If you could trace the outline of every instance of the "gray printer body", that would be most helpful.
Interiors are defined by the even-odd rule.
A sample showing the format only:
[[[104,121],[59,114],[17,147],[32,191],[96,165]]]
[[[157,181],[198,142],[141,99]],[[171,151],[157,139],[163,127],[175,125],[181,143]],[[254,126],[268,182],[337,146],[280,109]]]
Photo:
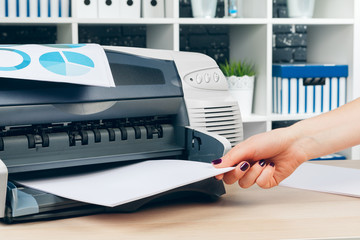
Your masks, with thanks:
[[[104,47],[116,85],[116,88],[107,88],[4,78],[0,80],[0,217],[6,222],[22,221],[54,218],[110,211],[134,211],[151,200],[198,192],[217,198],[225,192],[222,183],[214,179],[210,179],[172,190],[168,192],[113,208],[102,207],[74,201],[14,184],[13,179],[27,179],[70,174],[110,168],[151,159],[184,159],[207,162],[220,157],[233,145],[242,140],[242,126],[240,112],[236,101],[229,96],[225,79],[214,61],[206,55],[159,50],[115,47]]]

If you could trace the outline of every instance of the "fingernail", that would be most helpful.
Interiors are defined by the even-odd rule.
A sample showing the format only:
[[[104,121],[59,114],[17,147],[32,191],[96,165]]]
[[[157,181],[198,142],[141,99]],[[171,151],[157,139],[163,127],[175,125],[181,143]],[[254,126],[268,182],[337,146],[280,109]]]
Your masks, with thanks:
[[[249,168],[249,164],[246,162],[244,162],[244,163],[240,165],[240,169],[241,171],[245,171]]]
[[[260,160],[259,163],[259,164],[262,168],[265,164],[265,160]]]
[[[270,164],[271,167],[274,167],[275,165],[274,161],[273,163],[272,161]]]
[[[221,157],[220,159],[213,160],[212,163],[213,165],[217,165],[221,163],[222,161]]]

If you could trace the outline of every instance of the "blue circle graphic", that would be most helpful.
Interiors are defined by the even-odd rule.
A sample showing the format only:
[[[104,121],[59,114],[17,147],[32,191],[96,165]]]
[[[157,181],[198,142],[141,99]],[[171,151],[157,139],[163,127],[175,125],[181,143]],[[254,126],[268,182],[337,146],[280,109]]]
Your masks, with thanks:
[[[22,57],[23,61],[19,64],[15,66],[8,67],[4,67],[0,66],[0,71],[14,71],[22,69],[26,67],[30,64],[31,60],[30,56],[24,52],[19,50],[14,49],[0,48],[0,51],[8,51],[13,52],[18,54]]]
[[[78,53],[67,51],[61,51],[59,52],[51,52],[41,55],[39,59],[40,63],[44,68],[53,73],[65,76],[78,76],[86,74],[94,68],[94,63],[88,56]]]

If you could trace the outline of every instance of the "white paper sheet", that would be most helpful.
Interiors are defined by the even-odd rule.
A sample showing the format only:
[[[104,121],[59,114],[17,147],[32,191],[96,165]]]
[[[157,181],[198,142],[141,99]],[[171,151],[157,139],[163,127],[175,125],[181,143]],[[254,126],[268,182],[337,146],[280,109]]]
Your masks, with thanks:
[[[27,45],[0,45],[0,77],[52,82],[56,82],[77,84],[93,86],[115,87],[115,85],[109,64],[104,50],[101,46],[94,44],[65,44],[43,45],[29,44]]]
[[[309,163],[305,163],[299,166],[294,173],[286,179],[280,183],[280,186],[284,186],[289,187],[310,190],[338,194],[350,196],[360,197],[360,169],[355,169],[331,166]]]
[[[39,180],[15,181],[25,186],[36,189],[66,198],[93,204],[113,207],[144,198],[158,194],[175,188],[203,180],[232,170],[233,168],[227,168],[215,169],[212,164],[183,160],[151,160],[112,169],[85,174],[81,174],[65,177],[60,177],[48,178]]]

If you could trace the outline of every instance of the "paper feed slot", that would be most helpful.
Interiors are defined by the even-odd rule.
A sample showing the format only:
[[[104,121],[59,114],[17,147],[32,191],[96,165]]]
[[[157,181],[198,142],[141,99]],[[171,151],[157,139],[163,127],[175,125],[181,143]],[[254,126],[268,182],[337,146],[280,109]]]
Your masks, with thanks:
[[[17,199],[19,205],[28,206],[27,210],[21,209],[15,209],[15,210],[8,205],[5,211],[5,222],[8,223],[62,218],[110,212],[108,213],[127,213],[136,211],[140,208],[148,204],[170,201],[177,199],[183,199],[196,197],[206,202],[213,201],[225,193],[225,189],[221,181],[214,181],[214,179],[208,179],[171,190],[166,192],[132,202],[114,208],[110,208],[83,203],[56,196],[43,192],[32,189],[21,187],[15,187],[14,191],[16,191],[27,198]],[[12,199],[8,199],[8,201],[13,201]]]
[[[221,181],[217,181],[213,178],[211,178],[158,194],[113,208],[109,208],[80,202],[60,197],[47,193],[21,186],[17,186],[10,182],[8,184],[7,203],[8,201],[5,217],[6,222],[37,220],[51,217],[54,218],[83,215],[104,212],[130,212],[138,209],[149,202],[167,200],[181,196],[194,195],[202,195],[208,199],[213,199],[225,193],[225,190]],[[185,141],[185,145],[189,146],[190,151],[179,151],[178,157],[187,157],[188,159],[195,158],[201,161],[209,162],[213,159],[221,156],[228,146],[223,144],[222,136],[218,139],[206,133],[190,128],[180,128],[176,131],[184,131],[184,136],[180,138]],[[33,172],[22,172],[21,175],[17,174],[11,174],[9,179],[19,177],[24,178],[43,177],[56,175],[58,176],[82,172],[87,172],[89,169],[110,168],[121,165],[125,166],[135,161],[123,161],[121,156],[113,156],[109,164],[99,164],[94,168],[81,166],[76,167]],[[209,146],[216,150],[212,153],[208,153]]]

